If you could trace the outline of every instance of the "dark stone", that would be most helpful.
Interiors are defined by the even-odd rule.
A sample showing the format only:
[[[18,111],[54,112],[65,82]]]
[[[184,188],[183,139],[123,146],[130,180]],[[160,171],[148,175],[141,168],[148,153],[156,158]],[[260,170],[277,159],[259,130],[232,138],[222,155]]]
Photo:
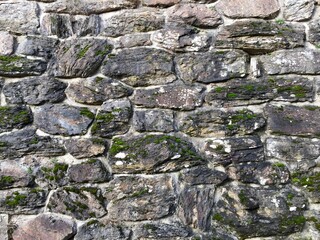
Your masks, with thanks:
[[[292,183],[298,187],[304,190],[308,198],[310,203],[320,203],[320,172],[316,170],[310,170],[303,172],[299,171],[295,172],[292,172],[291,177]]]
[[[316,19],[309,22],[309,33],[308,37],[309,41],[310,42],[316,46],[318,49],[320,46],[320,20],[318,19]]]
[[[88,158],[98,156],[104,154],[105,152],[108,148],[108,144],[105,140],[96,138],[91,138],[89,139],[69,139],[65,141],[65,146],[68,153],[69,153],[76,158],[80,159],[83,158]]]
[[[64,91],[67,86],[68,85],[55,79],[50,77],[32,77],[18,82],[14,82],[6,84],[3,89],[3,92],[6,98],[6,102],[12,104],[21,104],[25,103],[33,105],[37,105],[49,102],[50,103],[55,103],[63,101],[65,97]]]
[[[14,129],[20,129],[26,126],[31,123],[32,123],[32,114],[30,108],[26,106],[22,105],[18,105],[14,106],[1,106],[0,109],[0,133],[10,131]]]
[[[186,168],[206,163],[198,154],[192,144],[175,136],[163,135],[142,135],[130,138],[121,138],[119,137],[114,139],[109,151],[109,161],[114,173],[156,173],[177,171]]]
[[[47,104],[42,106],[37,107],[34,111],[34,122],[37,127],[42,130],[48,133],[53,134],[57,134],[69,136],[85,134],[89,126],[94,118],[95,114],[91,112],[88,108],[80,108],[67,105],[57,105]]]
[[[172,82],[177,78],[174,74],[173,57],[170,53],[163,50],[156,49],[152,48],[136,48],[134,49],[126,49],[121,51],[114,55],[109,54],[102,67],[102,73],[107,76],[114,78],[118,78],[125,83],[131,86],[143,86],[165,84]]]

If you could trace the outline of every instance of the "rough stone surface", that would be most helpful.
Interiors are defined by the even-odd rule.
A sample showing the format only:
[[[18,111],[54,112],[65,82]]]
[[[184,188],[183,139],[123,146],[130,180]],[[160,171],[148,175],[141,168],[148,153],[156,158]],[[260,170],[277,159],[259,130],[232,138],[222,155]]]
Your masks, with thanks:
[[[226,50],[220,51],[215,51],[203,53],[188,53],[180,55],[175,58],[177,72],[182,79],[188,82],[192,82],[195,81],[203,83],[211,83],[226,80],[233,78],[240,77],[244,77],[247,73],[247,68],[248,56],[244,52],[235,50],[230,51]]]
[[[197,153],[192,144],[177,137],[166,135],[142,135],[136,137],[127,139],[123,138],[114,138],[110,150],[109,161],[114,173],[152,173],[171,172],[205,163]]]
[[[13,82],[8,84],[4,86],[3,91],[6,98],[6,102],[12,104],[26,104],[37,105],[49,102],[50,103],[55,103],[63,101],[65,97],[64,91],[67,86],[67,84],[50,77],[31,77],[33,78],[28,78],[18,82]]]
[[[129,48],[143,46],[148,46],[152,45],[152,43],[150,39],[150,34],[146,33],[136,33],[138,34],[133,34],[127,35],[120,37],[118,42],[116,46],[115,44],[115,48]]]
[[[0,34],[0,45],[1,43],[0,50],[0,55],[9,55],[13,53],[14,48],[15,38],[7,32],[1,31]]]
[[[222,11],[224,15],[228,16],[228,17],[237,19],[240,18],[270,18],[275,16],[279,12],[280,8],[279,4],[277,0],[256,0],[254,5],[252,5],[252,1],[248,0],[227,0],[223,1],[220,1],[216,6],[216,7],[218,11]]]
[[[30,108],[25,106],[26,105],[17,105],[12,107],[8,106],[0,107],[0,132],[6,132],[10,131],[14,129],[20,129],[24,127],[32,122],[32,114]]]
[[[8,215],[4,214],[0,214],[0,235],[1,239],[6,240],[8,240]]]
[[[107,76],[114,78],[118,78],[125,83],[132,86],[140,86],[157,85],[169,83],[175,80],[177,78],[174,74],[173,57],[171,54],[163,50],[156,49],[152,48],[137,48],[133,49],[128,49],[120,51],[117,55],[110,55],[109,54],[102,67],[102,73]]]
[[[319,31],[320,25],[320,21],[317,19],[316,19],[309,22],[309,33],[308,37],[310,42],[316,46],[317,48],[320,47],[320,29]]]
[[[101,139],[97,138],[92,138],[88,139],[70,139],[66,140],[64,145],[65,145],[67,152],[69,153],[73,156],[79,159],[84,158],[88,158],[98,156],[104,154],[108,148],[108,146],[107,142]]]
[[[57,162],[55,159],[51,161],[44,163],[42,163],[40,168],[39,169],[36,173],[36,182],[39,186],[51,189],[53,189],[57,188],[61,186],[64,186],[69,183],[69,179],[67,177],[67,173],[69,166],[67,163],[63,162]]]
[[[0,189],[12,188],[17,187],[26,187],[33,184],[33,179],[32,175],[28,173],[27,169],[22,166],[16,161],[9,160],[11,161],[1,161],[0,164]]]
[[[180,0],[144,0],[142,1],[144,6],[161,7],[168,7],[175,4],[179,3]]]
[[[284,17],[286,20],[295,21],[302,21],[311,18],[313,12],[315,7],[315,1],[313,0],[285,0],[284,3]]]
[[[29,221],[24,225],[18,228],[13,234],[13,239],[20,240],[32,240],[36,236],[40,239],[68,239],[76,234],[76,230],[75,223],[71,219],[65,218],[55,214],[42,214]]]

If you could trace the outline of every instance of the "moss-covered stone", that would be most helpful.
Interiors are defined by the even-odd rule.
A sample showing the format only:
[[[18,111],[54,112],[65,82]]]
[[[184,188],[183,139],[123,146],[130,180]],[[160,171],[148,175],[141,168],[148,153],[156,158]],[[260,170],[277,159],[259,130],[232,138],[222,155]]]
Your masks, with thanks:
[[[12,106],[4,106],[0,107],[0,132],[4,132],[9,131],[15,128],[22,128],[32,122],[32,115],[31,110],[27,107],[23,105]]]

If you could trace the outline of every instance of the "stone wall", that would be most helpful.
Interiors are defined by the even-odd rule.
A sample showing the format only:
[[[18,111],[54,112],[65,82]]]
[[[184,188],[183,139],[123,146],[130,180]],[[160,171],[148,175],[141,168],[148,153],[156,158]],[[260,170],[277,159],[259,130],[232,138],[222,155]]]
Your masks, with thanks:
[[[0,239],[30,240],[149,239],[216,240],[255,239],[318,240],[320,235],[320,107],[318,86],[320,81],[320,34],[319,1],[308,0],[89,0],[0,0],[0,84],[1,96],[0,119]]]

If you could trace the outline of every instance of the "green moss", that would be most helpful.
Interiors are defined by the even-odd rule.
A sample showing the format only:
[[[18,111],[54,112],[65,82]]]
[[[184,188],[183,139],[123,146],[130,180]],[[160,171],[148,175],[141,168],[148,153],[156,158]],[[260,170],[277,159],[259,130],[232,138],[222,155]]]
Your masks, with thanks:
[[[115,116],[111,113],[99,113],[96,118],[97,121],[107,123],[111,122],[114,118]]]
[[[227,89],[224,87],[217,87],[213,89],[215,90],[214,91],[218,93],[225,92]]]
[[[282,25],[286,22],[282,19],[276,19],[275,22],[280,25]]]
[[[37,137],[33,137],[30,142],[30,144],[35,144],[39,143],[39,139]]]
[[[0,55],[0,61],[8,63],[15,62],[20,60],[24,58],[23,57],[17,56],[6,56]]]
[[[292,193],[288,193],[287,198],[288,200],[292,200],[294,198],[294,194]]]
[[[93,164],[99,161],[100,160],[94,159],[90,159],[87,161],[82,163],[84,164],[88,163],[89,164]]]
[[[16,124],[23,122],[29,122],[31,120],[29,111],[27,110],[24,110],[20,111],[13,115],[13,123]]]
[[[45,179],[46,179],[50,181],[58,181],[64,178],[66,174],[68,167],[68,165],[64,163],[54,163],[53,167],[42,167],[41,169],[44,175]]]
[[[248,201],[248,199],[244,191],[242,189],[238,195],[239,199],[241,204],[246,204]]]
[[[149,189],[145,187],[146,188],[141,188],[141,189],[133,193],[129,196],[127,197],[131,198],[134,198],[139,197],[143,195],[144,195],[149,192]]]
[[[233,99],[237,97],[237,94],[235,93],[230,92],[232,93],[227,93],[227,98],[229,99]]]
[[[257,117],[257,115],[252,113],[249,111],[245,109],[242,110],[237,112],[236,114],[232,115],[231,114],[231,119],[232,123],[236,123],[244,121],[251,120]]]
[[[215,151],[219,153],[226,153],[225,150],[225,146],[221,144],[220,144],[216,146],[214,150]]]
[[[320,191],[320,172],[311,175],[307,175],[297,172],[295,173],[293,173],[291,177],[292,177],[292,182],[297,185],[301,186],[307,189],[309,192]]]
[[[0,140],[0,147],[6,147],[7,146],[7,142],[1,142]]]
[[[14,178],[11,176],[1,176],[0,179],[0,186],[7,186],[12,184],[13,182],[14,184]]]
[[[286,217],[281,220],[280,224],[282,228],[285,227],[291,227],[296,226],[301,227],[305,224],[306,220],[307,219],[303,216],[294,216],[292,217]]]
[[[120,152],[123,151],[128,150],[129,148],[129,146],[120,138],[114,138],[113,141],[112,145],[110,149],[110,153],[111,155],[115,155]]]
[[[217,213],[213,215],[212,219],[218,221],[222,221],[223,219],[222,215],[218,213]]]
[[[310,111],[315,111],[320,109],[320,107],[318,106],[314,106],[308,105],[310,106],[304,106],[304,108]]]
[[[111,45],[106,45],[104,49],[102,50],[100,50],[96,51],[95,56],[104,56],[109,52],[113,49],[112,48]]]
[[[156,231],[158,229],[155,225],[151,224],[145,224],[144,223],[143,228],[147,230]]]
[[[86,45],[85,47],[80,50],[77,56],[79,57],[77,58],[83,58],[88,51],[90,49],[91,45]]]
[[[85,116],[91,119],[94,119],[95,118],[95,114],[91,112],[88,108],[84,107],[83,106],[80,110],[80,115]]]
[[[253,92],[255,90],[255,86],[250,84],[242,86],[243,89],[249,92]]]
[[[13,208],[19,205],[26,205],[27,203],[26,198],[27,200],[27,195],[23,194],[21,194],[18,192],[13,192],[13,194],[9,196],[7,196],[5,200],[5,204],[10,207]]]
[[[281,86],[277,88],[277,92],[281,93],[284,92],[292,92],[297,98],[301,98],[305,97],[307,92],[308,92],[308,89],[305,89],[303,86],[299,85],[294,85],[290,86]]]
[[[286,165],[280,162],[276,162],[278,163],[273,163],[272,166],[274,167],[281,168],[285,168],[286,166]]]

